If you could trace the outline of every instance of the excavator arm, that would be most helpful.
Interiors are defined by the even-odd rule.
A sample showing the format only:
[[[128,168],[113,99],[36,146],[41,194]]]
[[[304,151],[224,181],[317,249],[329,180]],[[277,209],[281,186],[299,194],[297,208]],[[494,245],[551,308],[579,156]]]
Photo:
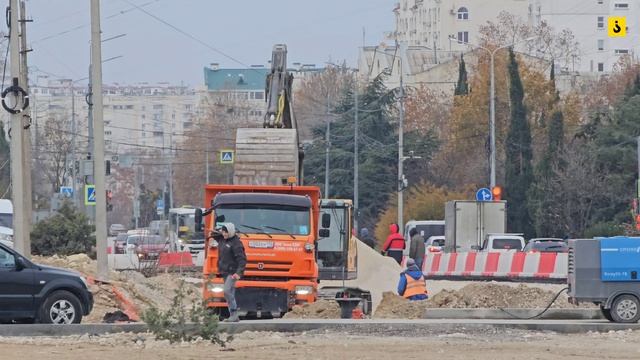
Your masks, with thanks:
[[[284,128],[291,129],[296,127],[293,115],[291,98],[292,90],[293,75],[287,71],[287,50],[286,45],[282,44],[274,45],[272,53],[271,70],[266,79],[265,93],[266,92],[265,100],[267,103],[267,110],[265,114],[264,123],[264,128]]]

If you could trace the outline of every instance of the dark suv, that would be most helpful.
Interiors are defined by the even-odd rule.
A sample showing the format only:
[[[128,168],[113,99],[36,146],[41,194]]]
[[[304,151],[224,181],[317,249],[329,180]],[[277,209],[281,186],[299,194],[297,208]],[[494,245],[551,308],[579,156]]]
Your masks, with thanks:
[[[85,279],[78,273],[68,270],[34,264],[12,249],[0,243],[0,322],[25,321],[58,324],[65,324],[80,323],[82,318],[90,313],[93,307],[93,296],[89,290]]]

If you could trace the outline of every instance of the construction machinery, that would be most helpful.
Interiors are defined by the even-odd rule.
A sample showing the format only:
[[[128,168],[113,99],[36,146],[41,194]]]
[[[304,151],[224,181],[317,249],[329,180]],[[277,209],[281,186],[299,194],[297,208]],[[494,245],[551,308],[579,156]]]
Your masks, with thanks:
[[[196,256],[204,250],[204,233],[195,227],[195,218],[196,208],[191,206],[184,206],[179,208],[173,208],[169,209],[169,238],[168,240],[171,245],[171,248],[179,252],[183,251],[190,252],[192,256]]]
[[[243,278],[237,282],[236,297],[240,316],[259,317],[279,317],[291,309],[294,305],[314,302],[317,297],[318,269],[315,257],[315,248],[317,241],[320,189],[314,186],[295,186],[291,184],[283,186],[245,185],[205,185],[205,202],[211,206],[204,214],[210,213],[205,226],[207,233],[229,222],[233,223],[244,246],[247,258],[247,265]],[[208,307],[223,315],[228,311],[223,292],[224,280],[220,275],[217,265],[218,257],[218,241],[210,237],[205,248],[205,262],[203,267],[204,283],[203,294]],[[201,223],[203,213],[196,209],[196,226]]]
[[[358,265],[357,240],[353,233],[353,205],[351,200],[341,199],[321,199],[320,204],[319,238],[317,248],[317,260],[321,287],[319,291],[319,297],[325,299],[337,299],[343,309],[348,308],[352,305],[361,304],[363,313],[369,315],[372,309],[372,297],[370,292],[353,286],[347,286],[345,281],[357,279],[358,274],[357,263]],[[342,280],[341,284],[329,286],[322,285],[322,280],[326,281],[335,280]]]
[[[196,229],[202,228],[202,215],[207,216],[205,230],[207,234],[227,222],[234,223],[237,233],[245,248],[248,263],[243,278],[237,282],[237,302],[241,316],[278,317],[290,310],[294,305],[314,302],[317,297],[318,271],[315,248],[318,241],[318,228],[320,189],[314,186],[300,186],[303,177],[302,166],[303,154],[300,147],[295,118],[292,105],[292,77],[286,66],[287,50],[286,45],[275,45],[272,52],[271,70],[266,79],[265,97],[267,108],[262,128],[237,128],[233,185],[205,185],[205,211],[195,210]],[[218,240],[209,237],[205,245],[205,256],[203,268],[204,282],[203,295],[209,308],[223,315],[228,310],[223,294],[223,281],[217,268],[218,252]]]

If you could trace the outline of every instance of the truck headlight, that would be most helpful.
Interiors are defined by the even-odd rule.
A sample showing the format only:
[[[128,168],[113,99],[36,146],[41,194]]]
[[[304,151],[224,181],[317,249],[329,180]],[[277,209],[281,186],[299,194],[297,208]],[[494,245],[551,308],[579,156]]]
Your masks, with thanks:
[[[296,295],[305,296],[310,294],[313,292],[313,288],[310,286],[296,286],[295,289],[295,293]]]
[[[315,247],[314,245],[310,243],[306,243],[304,246],[305,251],[308,252],[312,252]]]
[[[219,294],[224,292],[224,285],[222,284],[209,283],[207,286],[208,291],[217,294]]]

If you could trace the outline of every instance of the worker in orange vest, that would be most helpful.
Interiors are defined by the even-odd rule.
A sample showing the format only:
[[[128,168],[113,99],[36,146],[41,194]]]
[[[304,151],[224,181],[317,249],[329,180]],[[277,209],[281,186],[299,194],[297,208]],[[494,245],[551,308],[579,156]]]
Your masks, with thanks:
[[[400,274],[400,278],[398,286],[398,294],[411,301],[420,300],[424,300],[428,298],[428,295],[426,287],[425,280],[421,271],[417,266],[415,260],[411,258],[407,258],[407,269]]]

